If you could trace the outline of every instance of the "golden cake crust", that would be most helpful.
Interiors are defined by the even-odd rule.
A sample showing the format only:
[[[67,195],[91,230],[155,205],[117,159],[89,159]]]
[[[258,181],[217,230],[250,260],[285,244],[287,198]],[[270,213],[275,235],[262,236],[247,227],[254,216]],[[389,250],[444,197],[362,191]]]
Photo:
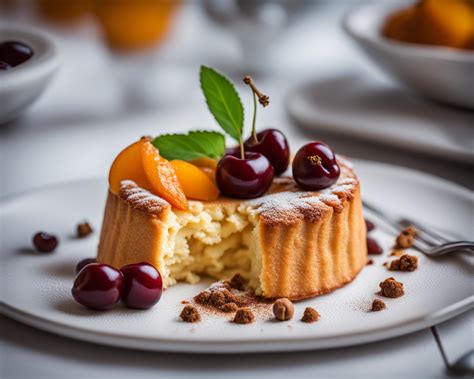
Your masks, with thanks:
[[[241,209],[246,207],[254,219],[257,246],[261,259],[260,283],[262,295],[268,298],[286,297],[295,300],[316,296],[329,292],[352,281],[366,264],[367,256],[365,223],[363,218],[359,182],[346,160],[339,159],[341,175],[337,183],[327,189],[315,192],[301,191],[291,177],[276,178],[269,192],[263,197],[250,200],[237,200],[222,197],[213,202],[205,203],[207,208],[228,206]],[[166,201],[138,187],[132,181],[124,181],[118,195],[108,194],[98,253],[98,261],[120,267],[126,264],[144,261],[149,262],[163,272],[163,252],[166,248],[167,225],[174,211]]]

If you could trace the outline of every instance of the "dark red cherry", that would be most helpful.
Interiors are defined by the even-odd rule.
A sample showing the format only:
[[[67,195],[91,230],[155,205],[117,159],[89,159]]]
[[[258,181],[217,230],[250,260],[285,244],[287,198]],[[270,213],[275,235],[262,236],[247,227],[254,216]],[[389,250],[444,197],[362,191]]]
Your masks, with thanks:
[[[11,66],[16,66],[22,63],[31,58],[33,54],[33,50],[29,46],[24,43],[17,41],[5,41],[0,44],[0,60],[7,63]]]
[[[369,232],[375,229],[375,227],[374,223],[367,219],[365,219],[366,228],[367,232]]]
[[[96,259],[94,258],[85,258],[77,263],[76,268],[75,267],[76,274],[80,272],[85,266],[91,263],[96,263]]]
[[[376,240],[370,237],[367,237],[367,244],[368,254],[377,255],[379,255],[383,253],[383,250]]]
[[[231,147],[226,147],[225,151],[225,155],[232,155],[238,157],[240,156],[240,146],[238,145]]]
[[[155,267],[147,263],[139,263],[137,264],[132,264],[122,267],[121,271],[124,277],[124,285],[122,293],[122,300],[127,307],[137,309],[148,309],[155,305],[161,298],[163,287],[161,275]]]
[[[7,70],[12,68],[12,66],[6,62],[0,60],[0,70]]]
[[[335,154],[329,146],[322,142],[316,141],[304,145],[297,153],[293,161],[292,167],[294,180],[304,189],[309,190],[320,190],[328,187],[335,183],[339,177],[340,173],[340,169],[337,163]]]
[[[271,184],[274,176],[274,170],[268,159],[262,154],[250,152],[245,152],[245,159],[242,159],[237,156],[231,155],[225,156],[219,161],[216,172],[216,182],[219,189],[225,196],[236,198],[253,198],[261,196],[267,191]]]
[[[33,244],[35,247],[37,251],[46,253],[53,252],[56,248],[58,244],[58,240],[56,236],[43,232],[39,232],[34,235],[33,240]]]
[[[279,175],[286,171],[288,167],[290,159],[290,151],[288,142],[283,133],[276,129],[267,129],[257,133],[257,138],[258,142],[255,142],[253,136],[245,141],[245,150],[262,154],[270,161],[275,171],[275,175]]]
[[[122,273],[111,266],[99,263],[90,263],[83,268],[76,277],[74,283],[72,290],[72,295],[76,301],[86,307],[97,310],[105,310],[113,308],[118,302],[121,296],[123,285],[123,277]]]

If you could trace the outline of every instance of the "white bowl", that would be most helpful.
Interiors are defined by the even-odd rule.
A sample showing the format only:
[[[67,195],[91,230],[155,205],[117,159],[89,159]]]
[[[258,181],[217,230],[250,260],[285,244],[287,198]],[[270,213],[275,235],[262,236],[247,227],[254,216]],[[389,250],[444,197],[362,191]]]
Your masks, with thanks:
[[[404,43],[385,38],[381,33],[382,26],[389,14],[410,4],[406,2],[396,2],[390,1],[364,4],[348,13],[343,20],[343,26],[345,30],[373,60],[383,70],[404,85],[425,96],[435,100],[453,105],[474,109],[474,53],[467,51],[442,47]]]
[[[18,25],[1,23],[0,26],[0,41],[15,40],[23,42],[30,46],[33,50],[33,56],[25,62],[6,71],[0,71],[0,125],[14,119],[18,116],[35,101],[48,85],[52,77],[57,70],[60,62],[58,51],[51,37],[35,29]]]

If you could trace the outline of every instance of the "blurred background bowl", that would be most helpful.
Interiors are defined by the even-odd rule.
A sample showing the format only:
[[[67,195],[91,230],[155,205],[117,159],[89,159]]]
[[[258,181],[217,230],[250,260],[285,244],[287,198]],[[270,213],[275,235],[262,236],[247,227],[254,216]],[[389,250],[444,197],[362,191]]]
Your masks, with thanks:
[[[48,85],[58,68],[60,63],[58,51],[51,37],[35,29],[18,25],[1,23],[0,28],[1,41],[13,40],[22,42],[30,46],[33,50],[33,56],[25,62],[9,70],[0,72],[0,124],[3,124],[16,118],[32,104],[38,98]]]
[[[474,52],[470,51],[437,46],[424,45],[401,42],[389,39],[382,35],[382,29],[387,17],[408,4],[407,2],[378,2],[362,5],[349,12],[343,19],[343,26],[345,30],[377,65],[394,79],[415,91],[431,99],[456,106],[474,109],[474,98],[473,94],[474,82]]]

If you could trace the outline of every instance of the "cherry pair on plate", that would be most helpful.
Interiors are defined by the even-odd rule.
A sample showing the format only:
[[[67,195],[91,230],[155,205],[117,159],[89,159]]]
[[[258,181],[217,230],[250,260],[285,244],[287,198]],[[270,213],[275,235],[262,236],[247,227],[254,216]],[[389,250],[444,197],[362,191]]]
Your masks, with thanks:
[[[125,266],[118,270],[107,264],[96,263],[94,259],[88,258],[78,263],[75,270],[80,269],[73,286],[72,290],[72,294],[77,302],[89,308],[99,310],[105,310],[113,308],[121,299],[127,307],[137,309],[146,309],[150,308],[160,300],[163,288],[161,275],[152,265],[145,263],[132,264]]]

